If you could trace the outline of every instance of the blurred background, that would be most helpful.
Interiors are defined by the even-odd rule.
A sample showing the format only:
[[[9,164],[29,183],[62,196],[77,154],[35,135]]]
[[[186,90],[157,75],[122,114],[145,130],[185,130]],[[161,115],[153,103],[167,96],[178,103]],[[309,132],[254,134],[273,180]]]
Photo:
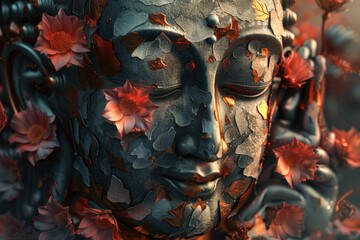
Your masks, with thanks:
[[[360,79],[359,75],[360,71],[360,0],[354,0],[346,5],[347,10],[337,13],[331,14],[326,24],[326,40],[328,59],[328,68],[326,93],[325,110],[326,120],[330,129],[336,128],[346,130],[355,127],[359,132],[360,128]],[[293,8],[298,16],[298,21],[293,30],[297,35],[296,44],[301,45],[302,41],[311,38],[320,40],[321,33],[322,11],[317,5],[314,0],[298,0]],[[346,193],[353,192],[346,200],[360,209],[360,168],[338,167],[336,171],[339,178],[340,188],[340,197]],[[356,227],[360,233],[360,220],[359,218]],[[344,237],[339,239],[349,239],[348,237]],[[354,238],[359,239],[359,237]]]

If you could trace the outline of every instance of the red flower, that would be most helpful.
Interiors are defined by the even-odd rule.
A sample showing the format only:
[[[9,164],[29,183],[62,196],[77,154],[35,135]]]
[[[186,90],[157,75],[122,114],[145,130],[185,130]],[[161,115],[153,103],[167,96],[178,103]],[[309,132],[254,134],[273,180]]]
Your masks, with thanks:
[[[283,74],[283,78],[285,81],[285,83],[288,87],[293,88],[299,87],[303,84],[305,84],[308,80],[314,76],[313,69],[313,68],[307,60],[306,60],[300,55],[295,51],[290,51],[286,53],[284,62],[282,64]]]
[[[316,0],[316,2],[320,8],[327,12],[336,12],[341,11],[343,10],[343,6],[348,3],[352,1],[350,0]]]
[[[139,89],[131,85],[130,81],[127,80],[123,87],[116,88],[112,90],[104,90],[105,97],[108,102],[102,115],[102,116],[115,123],[121,138],[124,138],[126,134],[132,131],[144,131],[149,129],[149,125],[152,119],[152,114],[155,108],[158,108],[148,99],[148,91],[144,89]]]
[[[107,239],[118,240],[124,239],[119,235],[119,229],[118,224],[115,218],[111,214],[111,210],[103,210],[86,208],[84,211],[84,216],[79,225],[78,233],[84,236],[93,240],[103,240]]]
[[[273,150],[278,160],[277,166],[275,171],[283,175],[291,187],[296,184],[310,179],[314,179],[316,168],[316,164],[319,160],[319,156],[314,153],[314,147],[303,143],[294,138],[292,142],[288,144],[284,145]]]
[[[44,13],[41,21],[38,26],[40,34],[34,47],[34,49],[42,53],[47,54],[57,71],[66,65],[68,67],[72,65],[83,66],[83,53],[90,51],[87,46],[87,42],[86,37],[83,31],[84,25],[84,21],[80,20],[75,16],[67,16],[61,8],[55,18]]]
[[[34,216],[34,224],[35,228],[41,231],[39,236],[39,240],[48,240],[56,238],[57,239],[67,239],[71,238],[74,234],[74,228],[71,217],[69,213],[69,207],[64,207],[54,199],[50,197],[46,206],[40,207],[38,208],[39,216]]]
[[[9,137],[9,141],[11,144],[16,143],[20,144],[16,147],[17,151],[21,153],[28,152],[28,159],[33,166],[40,160],[45,159],[52,153],[55,147],[59,147],[59,143],[56,137],[56,126],[52,124],[55,119],[55,115],[48,116],[37,107],[30,103],[26,110],[18,113],[15,113],[10,123],[10,125],[15,132]]]
[[[354,167],[360,167],[360,136],[359,132],[357,132],[355,128],[352,128],[348,131],[340,130],[335,128],[333,131],[335,134],[335,143],[334,145],[335,151],[338,157],[339,158],[347,163],[349,166]]]
[[[21,177],[19,167],[18,169],[17,161],[10,158],[2,154],[0,154],[0,202],[4,200],[9,201],[10,201],[17,197],[19,193],[19,191],[23,189],[23,185],[21,181]]]
[[[17,238],[14,238],[15,234],[19,232],[21,229],[23,224],[24,223],[14,217],[9,213],[8,213],[4,215],[0,215],[0,239],[6,240],[10,240],[15,239]]]
[[[5,110],[1,101],[0,102],[0,132],[4,129],[7,123],[7,115]]]
[[[305,214],[303,209],[298,206],[293,206],[286,203],[283,203],[282,207],[278,211],[275,218],[272,221],[270,225],[269,234],[271,237],[275,237],[277,239],[288,239],[291,237],[301,238],[304,227]]]

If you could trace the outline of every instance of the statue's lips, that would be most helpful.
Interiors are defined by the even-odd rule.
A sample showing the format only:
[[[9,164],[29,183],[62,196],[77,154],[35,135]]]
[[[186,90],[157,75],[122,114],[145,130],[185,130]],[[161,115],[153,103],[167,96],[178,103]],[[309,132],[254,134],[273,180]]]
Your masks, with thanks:
[[[188,197],[193,198],[201,197],[204,198],[209,196],[215,192],[217,184],[220,179],[221,178],[217,178],[213,180],[209,181],[205,183],[196,183],[192,182],[180,181],[175,179],[171,179],[164,177],[165,180],[177,191],[181,194]]]
[[[166,173],[162,174],[162,177],[169,179],[171,179],[182,182],[186,182],[190,184],[202,184],[213,181],[221,177],[220,172],[211,173],[211,174],[204,176],[202,176],[198,173],[193,173],[189,171],[190,172],[183,172],[175,174],[170,173]]]
[[[190,197],[206,197],[212,194],[216,189],[217,184],[220,178],[220,174],[219,172],[208,174],[210,175],[202,176],[198,173],[188,172],[183,172],[180,174],[163,174],[162,176],[166,181],[172,187],[181,194]]]

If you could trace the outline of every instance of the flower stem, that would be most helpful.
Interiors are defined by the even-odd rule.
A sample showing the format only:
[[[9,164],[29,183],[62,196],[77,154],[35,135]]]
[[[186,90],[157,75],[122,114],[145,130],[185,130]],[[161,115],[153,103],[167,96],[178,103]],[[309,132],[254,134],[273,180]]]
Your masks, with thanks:
[[[325,28],[326,22],[329,16],[329,12],[327,11],[325,11],[322,18],[321,35],[321,45],[322,43],[321,55],[325,56],[326,52],[326,47],[325,32]]]

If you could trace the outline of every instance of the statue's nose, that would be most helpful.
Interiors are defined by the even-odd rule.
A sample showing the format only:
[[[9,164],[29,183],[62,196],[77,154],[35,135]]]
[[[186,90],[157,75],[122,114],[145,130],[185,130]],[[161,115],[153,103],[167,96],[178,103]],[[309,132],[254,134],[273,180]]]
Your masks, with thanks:
[[[215,116],[215,107],[211,106],[211,105],[207,106],[202,105],[199,109],[199,111],[197,115],[194,119],[191,125],[185,129],[181,131],[176,141],[175,149],[178,155],[185,158],[193,158],[202,161],[213,161],[218,159],[217,153],[218,153],[221,146],[220,126]],[[214,105],[213,101],[212,105]]]

